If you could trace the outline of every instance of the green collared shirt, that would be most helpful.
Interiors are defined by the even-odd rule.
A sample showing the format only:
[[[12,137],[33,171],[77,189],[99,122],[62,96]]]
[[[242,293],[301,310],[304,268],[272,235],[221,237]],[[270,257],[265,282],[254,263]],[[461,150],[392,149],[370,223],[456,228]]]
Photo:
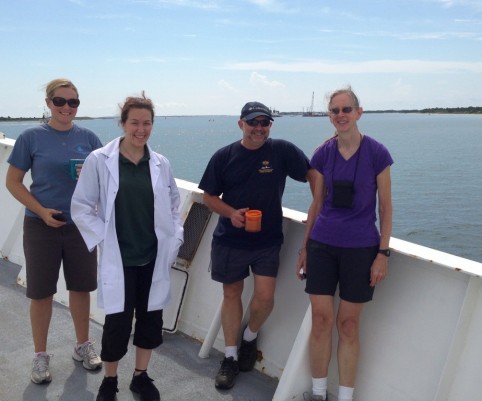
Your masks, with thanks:
[[[135,165],[119,153],[119,189],[115,201],[116,230],[123,263],[124,266],[142,266],[155,258],[157,253],[157,239],[154,228],[154,197],[150,173],[149,163],[150,155],[146,145],[143,158]]]

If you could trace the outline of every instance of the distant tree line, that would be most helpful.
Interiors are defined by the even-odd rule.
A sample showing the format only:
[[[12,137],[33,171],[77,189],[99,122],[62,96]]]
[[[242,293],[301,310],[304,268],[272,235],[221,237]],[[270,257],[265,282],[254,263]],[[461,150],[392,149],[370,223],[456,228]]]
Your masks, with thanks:
[[[482,114],[482,107],[477,107],[471,106],[469,107],[447,108],[433,108],[425,109],[421,110],[421,113],[436,113],[441,114],[439,113],[456,114]]]
[[[395,109],[387,110],[364,110],[365,113],[413,113],[436,114],[482,114],[482,107],[477,107],[472,106],[468,107],[444,108],[430,108],[415,110],[414,109],[408,110],[393,110]],[[39,117],[0,117],[0,122],[28,121],[35,120],[39,121],[43,118]],[[279,115],[302,115],[302,112],[280,112]],[[82,120],[91,119],[91,117],[77,117],[74,119]],[[112,118],[110,117],[102,117],[105,118]]]
[[[5,117],[1,117],[0,115],[0,122],[6,122],[25,121],[40,121],[44,118],[42,117],[11,117],[9,116]],[[75,117],[74,120],[89,120],[94,118],[88,117]]]
[[[0,117],[0,122],[6,122],[21,121],[36,120],[40,120],[40,117],[15,117],[13,118],[9,116],[7,117]]]
[[[482,114],[482,107],[477,107],[472,106],[468,107],[444,108],[429,108],[417,110],[379,110],[363,111],[366,113],[414,113],[437,114]]]

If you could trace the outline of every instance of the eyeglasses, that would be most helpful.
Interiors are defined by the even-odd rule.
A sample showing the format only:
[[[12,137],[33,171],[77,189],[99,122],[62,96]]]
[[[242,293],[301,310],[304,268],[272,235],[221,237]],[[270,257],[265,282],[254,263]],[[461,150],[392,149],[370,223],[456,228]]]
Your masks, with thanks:
[[[344,114],[348,114],[352,112],[353,111],[353,107],[347,106],[349,107],[343,107],[341,110]],[[330,109],[330,112],[336,115],[338,115],[340,113],[340,108],[332,108],[334,109]]]
[[[69,104],[67,105],[72,108],[77,108],[80,104],[80,100],[76,98],[67,99],[60,97],[54,97],[51,99],[53,104],[57,107],[61,107],[65,105],[65,104]]]
[[[259,126],[263,127],[267,127],[270,125],[271,121],[268,119],[257,120],[255,119],[252,119],[248,120],[243,120],[251,127],[255,127]]]

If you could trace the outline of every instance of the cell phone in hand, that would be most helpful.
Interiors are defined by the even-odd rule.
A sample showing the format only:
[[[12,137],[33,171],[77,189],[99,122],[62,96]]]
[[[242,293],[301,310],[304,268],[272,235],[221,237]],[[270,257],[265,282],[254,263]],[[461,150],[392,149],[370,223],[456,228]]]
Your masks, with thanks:
[[[67,220],[67,219],[64,214],[60,213],[52,215],[53,218],[57,220],[62,222],[66,222]]]

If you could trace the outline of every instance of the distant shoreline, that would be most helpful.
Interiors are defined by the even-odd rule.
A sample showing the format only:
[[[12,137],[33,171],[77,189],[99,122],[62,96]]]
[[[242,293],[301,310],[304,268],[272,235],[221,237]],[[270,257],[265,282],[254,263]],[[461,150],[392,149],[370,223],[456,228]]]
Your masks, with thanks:
[[[418,110],[364,110],[364,113],[395,113],[406,114],[410,113],[431,114],[478,114],[482,115],[482,107],[460,107],[456,108],[430,108]],[[0,117],[0,122],[36,121],[41,121],[43,117]],[[118,118],[118,116],[92,117],[84,116],[86,117],[78,117],[74,120],[108,119],[113,118]],[[279,116],[292,116],[303,115],[303,112],[279,112]],[[155,116],[158,117],[192,117],[195,115],[187,116],[173,116]]]
[[[32,121],[37,121],[39,122],[44,120],[44,117],[0,117],[0,122],[11,122]],[[111,117],[80,117],[73,119],[76,120],[88,120],[102,118],[113,118]]]

